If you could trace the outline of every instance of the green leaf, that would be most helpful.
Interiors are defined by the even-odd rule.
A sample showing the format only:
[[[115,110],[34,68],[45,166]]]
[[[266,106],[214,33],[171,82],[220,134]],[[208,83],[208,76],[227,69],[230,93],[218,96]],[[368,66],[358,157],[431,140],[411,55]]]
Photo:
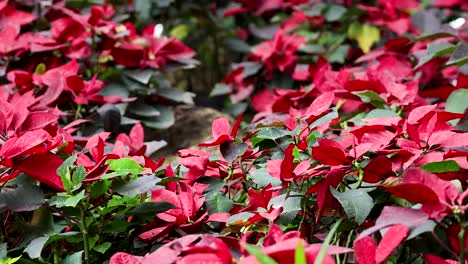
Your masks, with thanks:
[[[109,249],[112,244],[110,242],[106,242],[104,243],[96,246],[92,249],[98,252],[103,254]]]
[[[71,170],[73,166],[77,159],[77,155],[73,155],[73,156],[68,157],[56,171],[59,176],[60,176],[65,189],[67,192],[71,192],[73,188],[73,183],[71,179]]]
[[[62,264],[81,264],[82,262],[82,257],[83,251],[80,251],[66,257],[62,262]]]
[[[109,170],[113,171],[119,174],[120,175],[124,175],[131,174],[136,176],[137,175],[141,173],[141,172],[145,170],[137,163],[133,160],[129,158],[123,158],[114,160],[109,160],[105,163],[109,165]]]
[[[332,228],[328,234],[326,238],[322,244],[320,251],[314,262],[314,264],[322,264],[324,258],[326,254],[328,246],[329,246],[332,241],[332,239],[335,235],[336,232],[341,224],[343,220],[343,218],[340,218],[335,224]]]
[[[74,186],[76,186],[82,183],[82,182],[86,177],[86,171],[84,167],[82,166],[78,166],[73,173],[72,180]]]
[[[161,96],[162,97],[173,101],[174,102],[184,103],[186,104],[193,105],[194,103],[193,98],[195,94],[188,92],[175,88],[159,88],[157,91],[157,95]]]
[[[92,185],[91,190],[90,196],[93,200],[94,199],[100,196],[106,192],[109,188],[112,182],[107,180],[100,180]]]
[[[31,259],[35,259],[39,257],[40,257],[41,253],[43,248],[47,242],[50,236],[41,236],[43,237],[39,237],[31,241],[28,246],[24,249],[24,252],[28,254]]]
[[[160,115],[156,117],[147,118],[143,118],[139,120],[146,126],[150,128],[159,129],[166,129],[170,127],[174,124],[175,120],[174,112],[173,111],[171,107],[158,105],[156,108],[159,111]]]
[[[22,256],[19,256],[15,258],[8,258],[4,260],[1,262],[0,263],[3,264],[11,264],[15,263],[19,260],[20,260]]]
[[[352,92],[354,94],[360,97],[363,102],[367,103],[376,102],[380,103],[384,103],[386,102],[379,94],[374,91],[370,90],[368,90],[364,91]]]
[[[151,2],[153,1],[143,0],[135,0],[134,3],[134,7],[137,12],[139,20],[146,20],[150,18],[151,16],[151,9],[152,11],[151,5],[152,7]]]
[[[144,202],[133,207],[125,214],[128,215],[150,215],[155,216],[153,215],[158,214],[174,208],[175,208],[175,206],[169,203],[165,202]]]
[[[364,222],[371,211],[374,204],[373,200],[367,192],[361,189],[355,189],[347,190],[344,192],[339,192],[330,186],[330,190],[334,197],[339,201],[346,213],[349,218],[355,218],[355,220],[360,226]]]
[[[312,129],[316,127],[331,121],[337,118],[338,117],[338,113],[334,107],[333,110],[333,111],[319,118],[309,125],[309,128]]]
[[[141,69],[137,70],[128,70],[124,72],[126,74],[125,75],[138,82],[145,85],[149,83],[155,71],[151,69],[143,70],[139,70]]]
[[[36,66],[34,74],[35,73],[37,75],[41,75],[45,73],[46,71],[46,65],[44,63],[40,63]]]
[[[0,261],[5,260],[7,257],[7,243],[4,243],[0,244]]]
[[[180,24],[171,29],[171,30],[169,33],[170,36],[174,38],[182,41],[183,40],[189,35],[190,31],[190,27],[188,25],[182,24]]]
[[[424,64],[432,59],[444,56],[454,51],[456,47],[452,44],[443,42],[444,43],[432,43],[428,45],[427,51],[426,55],[425,55],[419,59],[418,64],[414,67],[417,68]]]
[[[367,113],[368,114],[364,117],[369,118],[374,118],[391,117],[399,117],[394,111],[385,109],[374,109]]]
[[[156,108],[152,106],[139,102],[138,103],[134,103],[130,104],[128,110],[132,113],[141,117],[157,117],[161,115],[160,111]]]
[[[344,7],[339,5],[331,5],[327,10],[324,15],[325,19],[329,22],[334,22],[340,20],[346,12],[348,10]]]
[[[269,183],[273,186],[280,186],[281,184],[281,180],[279,179],[273,178],[268,172],[266,168],[261,168],[254,171],[249,174],[249,178],[256,184],[261,188],[266,187]]]
[[[449,112],[458,113],[464,113],[465,111],[468,107],[468,89],[459,89],[454,91],[453,91],[448,98],[446,102],[445,110]]]
[[[196,182],[210,185],[206,188],[205,188],[203,192],[204,194],[220,192],[219,191],[226,186],[226,182],[223,180],[218,178],[206,176],[202,176],[196,180]]]
[[[241,156],[247,151],[248,147],[249,146],[245,143],[239,143],[239,144],[232,142],[223,142],[220,147],[220,151],[222,155],[229,163],[233,163],[237,158]]]
[[[76,207],[77,204],[84,198],[85,194],[85,190],[82,190],[81,192],[75,195],[71,195],[66,193],[61,193],[57,196],[54,197],[49,200],[49,204],[58,208],[67,207]]]
[[[464,42],[461,42],[457,47],[455,51],[452,54],[446,64],[449,65],[457,64],[459,66],[468,63],[468,43]]]
[[[258,133],[253,137],[257,138],[266,139],[275,140],[285,136],[290,136],[294,135],[294,133],[288,130],[278,127],[267,127],[265,128],[261,128]]]
[[[368,53],[373,44],[380,40],[380,32],[378,28],[371,25],[358,23],[359,22],[355,22],[350,25],[347,33],[349,38],[357,41],[359,46],[364,53]]]
[[[427,163],[421,166],[421,168],[432,173],[454,172],[460,171],[460,168],[456,161],[452,160],[448,160],[444,161]]]
[[[247,250],[247,252],[256,258],[260,264],[277,264],[277,262],[273,259],[270,257],[266,255],[256,246],[250,245],[245,243],[241,245]]]
[[[118,184],[114,187],[113,188],[114,191],[122,195],[127,196],[136,196],[134,195],[145,193],[153,189],[156,184],[162,180],[152,175],[147,175],[138,178],[135,180],[131,182],[123,184]]]
[[[210,213],[224,212],[228,212],[232,209],[233,205],[233,201],[220,192],[213,192],[206,195],[206,201],[205,201],[207,208]]]
[[[44,202],[44,195],[42,190],[38,186],[29,184],[25,184],[13,190],[9,191],[4,191],[0,193],[0,210],[11,210],[17,212],[27,211],[31,211],[36,209],[40,207]]]
[[[306,254],[305,253],[304,248],[302,244],[302,241],[299,241],[295,251],[295,260],[294,264],[307,264]]]
[[[216,83],[214,87],[209,96],[212,97],[224,95],[229,94],[231,91],[231,89],[229,85],[222,83]]]

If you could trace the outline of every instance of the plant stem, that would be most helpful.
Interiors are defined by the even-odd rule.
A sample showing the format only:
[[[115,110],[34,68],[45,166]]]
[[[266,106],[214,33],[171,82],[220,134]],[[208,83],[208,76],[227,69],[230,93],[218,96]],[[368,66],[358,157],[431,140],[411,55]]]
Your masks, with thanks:
[[[88,233],[86,221],[87,210],[87,206],[83,205],[82,206],[81,210],[80,223],[80,230],[82,234],[83,243],[84,249],[84,263],[88,264],[90,263],[89,256],[89,246]]]
[[[466,233],[465,231],[465,227],[464,223],[460,225],[461,227],[460,231],[458,235],[458,237],[460,245],[460,264],[465,264],[466,251],[465,244],[465,237]]]

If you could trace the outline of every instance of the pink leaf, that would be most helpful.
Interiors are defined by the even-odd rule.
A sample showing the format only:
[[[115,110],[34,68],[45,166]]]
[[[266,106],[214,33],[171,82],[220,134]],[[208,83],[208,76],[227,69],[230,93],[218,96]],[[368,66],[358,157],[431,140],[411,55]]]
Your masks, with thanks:
[[[360,239],[358,238],[354,243],[355,257],[358,264],[374,264],[374,261],[376,253],[376,246],[375,242],[373,238],[368,236],[366,236]]]
[[[378,264],[384,261],[392,252],[395,248],[399,246],[401,242],[405,239],[408,234],[409,230],[408,226],[400,225],[394,225],[387,230],[379,244],[376,250],[375,260]]]

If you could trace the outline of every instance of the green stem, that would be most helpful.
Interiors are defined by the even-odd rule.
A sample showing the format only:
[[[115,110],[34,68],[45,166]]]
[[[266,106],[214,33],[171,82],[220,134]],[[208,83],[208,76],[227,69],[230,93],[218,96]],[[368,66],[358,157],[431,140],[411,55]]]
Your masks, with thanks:
[[[315,260],[314,264],[320,264],[322,263],[324,258],[326,255],[327,249],[331,242],[332,242],[332,238],[336,235],[335,234],[343,220],[343,218],[338,219],[338,220],[330,231],[325,240],[322,244],[322,246],[318,255],[316,259]]]
[[[458,236],[459,241],[460,245],[460,264],[465,264],[466,251],[465,244],[465,237],[466,233],[465,230],[465,226],[463,222],[463,226],[461,223],[461,228],[459,233]]]
[[[82,206],[81,210],[80,223],[80,230],[82,234],[83,243],[84,249],[84,263],[88,264],[90,263],[89,254],[90,249],[89,248],[88,232],[87,227],[86,218],[87,210],[87,206],[83,205]]]

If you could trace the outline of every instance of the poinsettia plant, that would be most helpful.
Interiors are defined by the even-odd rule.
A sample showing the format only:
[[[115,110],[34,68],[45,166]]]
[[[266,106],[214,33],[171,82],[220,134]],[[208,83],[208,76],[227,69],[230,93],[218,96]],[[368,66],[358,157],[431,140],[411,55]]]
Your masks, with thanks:
[[[101,4],[88,1],[4,1],[0,1],[0,222],[0,259],[2,263],[299,263],[466,263],[468,246],[468,182],[468,98],[467,5],[462,1],[368,1],[361,3],[347,1],[268,0],[264,1],[105,1]],[[212,137],[194,148],[179,150],[173,163],[151,157],[165,143],[145,136],[145,129],[165,129],[173,124],[172,104],[193,104],[193,89],[173,70],[198,66],[194,49],[201,52],[200,78],[212,76],[197,83],[217,83],[210,95],[224,102],[226,112],[234,114],[233,121],[225,116],[206,123],[211,126]],[[208,32],[213,41],[200,41]],[[224,73],[224,69],[232,60],[232,70]]]

